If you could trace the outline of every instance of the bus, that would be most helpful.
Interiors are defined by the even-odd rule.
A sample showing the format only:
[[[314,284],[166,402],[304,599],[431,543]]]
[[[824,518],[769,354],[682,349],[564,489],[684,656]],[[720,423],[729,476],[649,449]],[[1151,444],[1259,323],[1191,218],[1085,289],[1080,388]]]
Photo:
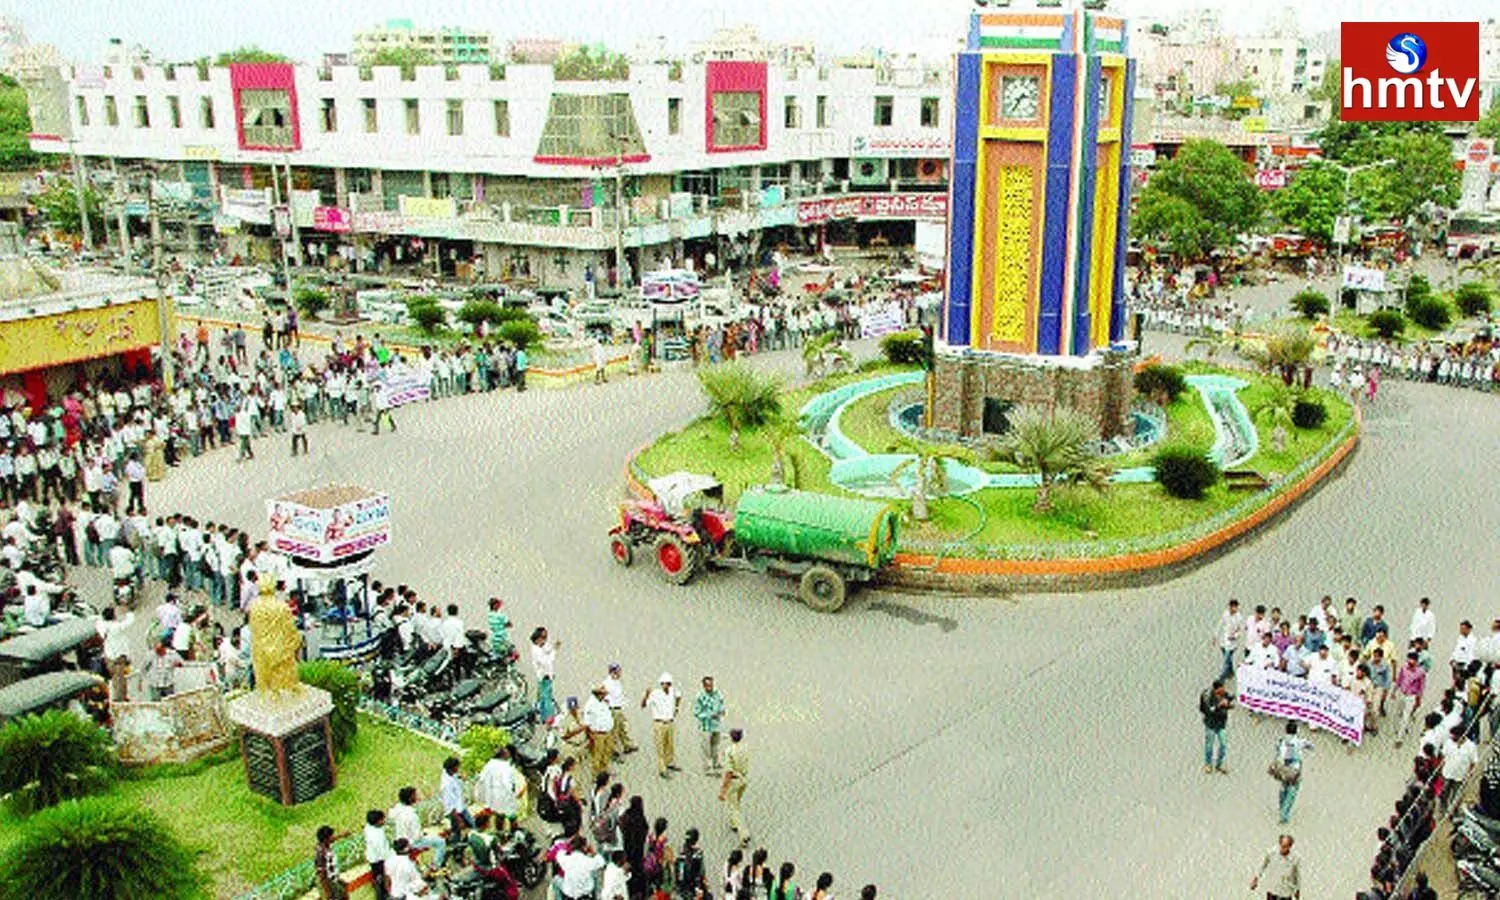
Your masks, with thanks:
[[[1475,258],[1483,259],[1500,251],[1500,214],[1461,214],[1453,217],[1448,226],[1446,245],[1446,256],[1451,259]]]

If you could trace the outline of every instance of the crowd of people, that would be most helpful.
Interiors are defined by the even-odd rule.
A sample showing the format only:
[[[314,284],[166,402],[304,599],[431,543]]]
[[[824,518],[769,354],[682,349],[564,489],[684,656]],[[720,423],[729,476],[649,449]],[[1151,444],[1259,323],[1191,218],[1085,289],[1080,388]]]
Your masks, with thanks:
[[[1366,401],[1374,400],[1381,375],[1412,381],[1419,381],[1488,392],[1500,389],[1500,345],[1489,342],[1475,342],[1467,344],[1428,342],[1404,345],[1375,339],[1360,339],[1333,334],[1329,338],[1328,351],[1331,362],[1330,389],[1361,394]]]
[[[1447,685],[1436,693],[1428,687],[1434,665],[1430,647],[1438,629],[1430,598],[1422,598],[1411,616],[1404,645],[1396,643],[1382,604],[1363,611],[1354,597],[1346,598],[1341,611],[1327,594],[1295,620],[1280,609],[1259,605],[1247,616],[1232,598],[1220,617],[1213,639],[1219,654],[1217,676],[1198,702],[1205,729],[1203,764],[1205,773],[1226,773],[1228,713],[1236,703],[1227,686],[1241,666],[1270,669],[1351,692],[1363,701],[1362,747],[1384,730],[1398,749],[1416,734],[1412,774],[1388,822],[1378,829],[1379,848],[1371,869],[1372,887],[1362,897],[1388,899],[1424,840],[1432,833],[1435,815],[1451,808],[1463,783],[1478,763],[1481,722],[1487,719],[1492,741],[1500,722],[1500,704],[1491,700],[1500,683],[1500,618],[1493,621],[1489,635],[1480,640],[1469,621],[1460,621],[1454,648],[1440,670]],[[1279,824],[1289,824],[1301,784],[1305,757],[1315,746],[1298,732],[1298,722],[1288,721],[1275,749],[1270,773],[1278,783]],[[1287,866],[1291,863],[1268,856],[1268,865]],[[1348,752],[1356,752],[1354,743],[1345,739]]]

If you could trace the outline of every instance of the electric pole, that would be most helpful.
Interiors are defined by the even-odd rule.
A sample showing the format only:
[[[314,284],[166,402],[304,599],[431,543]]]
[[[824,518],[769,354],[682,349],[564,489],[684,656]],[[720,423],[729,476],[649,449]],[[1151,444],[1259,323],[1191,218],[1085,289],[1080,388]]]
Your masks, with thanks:
[[[73,177],[76,203],[80,217],[83,243],[86,248],[91,248],[93,243],[92,231],[85,200],[85,177],[83,167],[83,161],[76,151],[76,142],[70,139],[69,146],[72,159]]]

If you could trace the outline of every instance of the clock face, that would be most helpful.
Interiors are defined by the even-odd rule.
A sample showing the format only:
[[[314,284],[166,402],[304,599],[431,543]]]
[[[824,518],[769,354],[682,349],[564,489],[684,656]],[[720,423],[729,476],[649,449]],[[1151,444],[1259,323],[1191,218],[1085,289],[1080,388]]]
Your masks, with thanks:
[[[1007,76],[1001,78],[1000,118],[1014,120],[1031,120],[1036,118],[1039,110],[1040,90],[1040,79],[1036,76]]]

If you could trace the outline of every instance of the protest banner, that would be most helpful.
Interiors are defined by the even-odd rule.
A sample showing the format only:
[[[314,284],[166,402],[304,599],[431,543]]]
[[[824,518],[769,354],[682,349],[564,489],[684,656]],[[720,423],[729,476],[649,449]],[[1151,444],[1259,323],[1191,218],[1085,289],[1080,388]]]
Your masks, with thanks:
[[[1332,685],[1311,682],[1273,669],[1241,666],[1236,670],[1237,702],[1247,710],[1302,722],[1322,728],[1357,745],[1362,741],[1365,705],[1364,699],[1351,692]]]

